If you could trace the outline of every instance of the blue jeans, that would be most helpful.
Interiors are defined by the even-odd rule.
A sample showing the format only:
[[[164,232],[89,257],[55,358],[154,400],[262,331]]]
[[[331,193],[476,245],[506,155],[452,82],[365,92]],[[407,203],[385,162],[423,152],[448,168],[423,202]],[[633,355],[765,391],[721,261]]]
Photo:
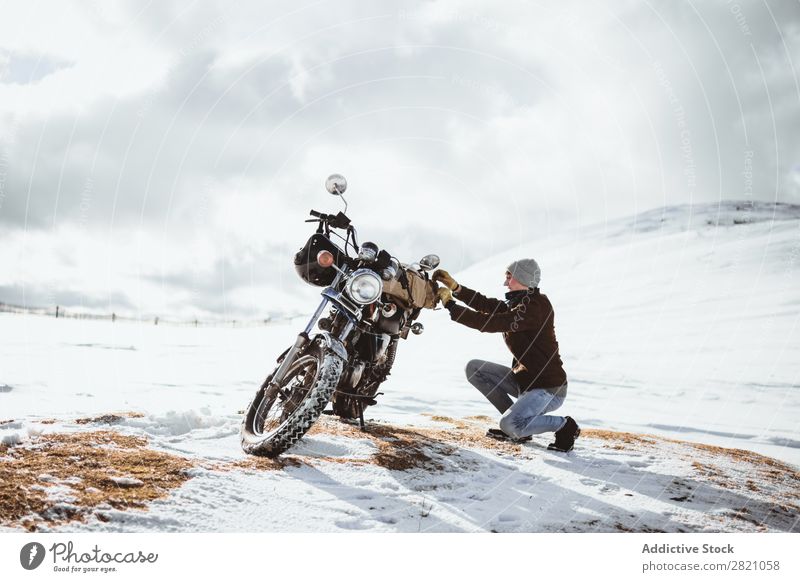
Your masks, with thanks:
[[[563,405],[565,398],[542,389],[535,388],[520,394],[520,388],[510,368],[502,365],[477,359],[468,362],[465,372],[470,383],[478,389],[502,414],[500,425],[501,431],[514,438],[521,438],[540,433],[557,431],[566,423],[565,417],[549,415],[545,414],[557,409]]]

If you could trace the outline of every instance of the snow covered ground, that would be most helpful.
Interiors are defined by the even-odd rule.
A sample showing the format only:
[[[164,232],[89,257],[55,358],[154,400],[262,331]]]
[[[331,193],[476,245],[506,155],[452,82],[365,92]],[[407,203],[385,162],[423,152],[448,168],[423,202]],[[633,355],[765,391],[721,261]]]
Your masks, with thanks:
[[[499,445],[481,436],[498,416],[464,379],[464,363],[476,357],[507,363],[511,359],[499,335],[481,334],[451,322],[445,311],[422,314],[426,332],[403,343],[379,405],[368,410],[374,426],[367,434],[327,418],[280,463],[244,457],[238,446],[239,414],[274,361],[305,323],[305,318],[261,328],[188,328],[0,314],[0,439],[6,445],[0,475],[27,475],[28,500],[0,495],[0,504],[14,504],[16,517],[0,526],[49,530],[174,531],[330,531],[355,530],[404,531],[669,531],[796,530],[800,495],[798,415],[800,408],[800,293],[800,206],[725,203],[718,206],[670,207],[574,232],[543,236],[453,275],[468,286],[500,298],[505,267],[513,259],[533,255],[543,267],[542,288],[556,308],[556,328],[571,386],[565,409],[586,430],[573,454],[546,452],[547,436],[525,446]]]

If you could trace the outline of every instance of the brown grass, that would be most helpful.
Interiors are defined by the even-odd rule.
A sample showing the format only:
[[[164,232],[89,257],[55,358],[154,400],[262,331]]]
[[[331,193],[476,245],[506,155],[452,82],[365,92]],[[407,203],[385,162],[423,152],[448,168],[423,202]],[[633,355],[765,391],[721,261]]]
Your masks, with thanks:
[[[81,418],[75,420],[76,423],[81,425],[90,424],[118,424],[126,418],[142,418],[144,414],[136,412],[122,412],[120,413],[113,413],[101,415],[102,416]]]
[[[386,469],[403,471],[414,468],[425,468],[435,470],[443,469],[442,463],[431,455],[446,456],[455,452],[455,448],[427,435],[413,430],[403,429],[386,425],[377,425],[371,431],[371,439],[377,443],[379,451],[373,457],[373,462]]]
[[[209,468],[217,470],[233,470],[237,469],[258,470],[282,470],[288,467],[294,467],[321,462],[339,463],[353,465],[373,464],[391,470],[403,471],[418,468],[429,470],[441,470],[445,467],[440,459],[455,452],[455,447],[438,437],[439,431],[401,428],[389,425],[370,423],[365,431],[349,423],[322,417],[309,429],[308,436],[321,435],[335,435],[355,439],[367,439],[375,445],[378,451],[368,458],[355,458],[331,456],[318,456],[310,457],[292,454],[291,450],[276,459],[252,456],[230,463],[218,463]]]
[[[485,436],[486,426],[466,419],[455,419],[445,416],[435,415],[430,418],[436,421],[454,425],[454,428],[408,427],[403,428],[377,423],[368,423],[366,431],[361,431],[357,426],[323,417],[312,428],[308,434],[334,434],[352,438],[366,438],[376,445],[378,452],[368,459],[353,459],[330,457],[315,457],[316,460],[357,464],[373,464],[389,469],[402,471],[417,468],[429,470],[442,470],[444,466],[443,460],[461,447],[473,447],[493,450],[505,453],[517,453],[521,451],[521,445],[497,440]]]
[[[792,474],[795,479],[800,479],[800,473],[787,464],[772,458],[747,450],[728,448],[698,443],[685,443],[696,449],[706,451],[718,456],[726,456],[737,461],[744,461],[760,467],[777,470],[788,474]]]
[[[215,464],[211,465],[207,468],[214,470],[223,470],[227,471],[236,469],[253,470],[266,470],[273,471],[282,470],[288,467],[298,467],[304,464],[302,460],[296,457],[286,456],[281,456],[276,459],[272,459],[265,457],[253,456],[249,456],[245,458],[234,462]]]
[[[713,467],[707,464],[701,463],[697,461],[693,461],[692,466],[697,472],[706,477],[719,478],[723,478],[724,476],[722,472],[719,468]]]
[[[648,435],[641,435],[633,433],[612,431],[597,429],[582,429],[580,438],[592,438],[612,442],[612,448],[618,448],[614,445],[620,445],[624,444],[628,445],[635,444],[637,445],[652,446],[656,444],[656,439]]]
[[[709,453],[719,458],[726,457],[738,463],[745,464],[749,466],[753,476],[759,476],[761,483],[767,483],[773,486],[779,485],[786,488],[785,495],[794,500],[800,500],[800,473],[790,465],[769,457],[747,450],[727,448],[697,443],[684,443],[692,448]],[[760,491],[764,486],[757,486],[754,481],[748,479],[746,486],[751,491]],[[716,484],[722,484],[727,481],[722,475],[710,475]],[[792,508],[797,509],[797,505],[789,503]]]
[[[187,459],[147,449],[147,439],[140,437],[126,436],[110,431],[98,431],[86,433],[54,434],[39,437],[31,447],[9,447],[0,460],[0,523],[7,525],[21,525],[34,532],[39,520],[52,524],[76,520],[82,521],[102,504],[118,509],[143,508],[147,503],[165,496],[189,478],[185,471],[192,466]],[[53,485],[68,488],[72,501],[62,502],[48,498],[47,488]],[[141,484],[130,486],[120,486],[111,477],[129,477],[140,480]],[[41,479],[46,474],[53,478]]]
[[[475,422],[469,422],[470,418],[460,419],[455,419],[451,417],[440,415],[430,415],[424,414],[422,415],[430,417],[433,421],[451,424],[455,427],[456,430],[466,430],[473,429],[477,426]],[[471,418],[477,418],[476,416]]]
[[[367,438],[379,449],[370,459],[347,459],[324,457],[315,458],[321,460],[359,464],[370,463],[392,470],[404,471],[415,468],[425,468],[431,470],[440,470],[444,467],[437,457],[452,454],[456,450],[451,446],[425,433],[420,429],[409,429],[374,423],[369,424],[366,431],[361,431],[358,427],[345,423],[323,418],[315,424],[309,432],[309,435],[320,434],[336,434],[354,438]]]
[[[92,515],[103,520],[102,507],[121,509],[146,507],[149,502],[162,498],[189,478],[186,470],[195,465],[218,471],[244,470],[273,471],[323,462],[353,465],[374,465],[393,471],[421,470],[442,471],[464,463],[463,459],[447,459],[462,448],[488,449],[504,454],[519,454],[525,446],[486,437],[485,431],[492,418],[481,416],[458,419],[437,415],[429,418],[450,426],[403,428],[371,422],[363,432],[356,426],[326,417],[321,418],[309,432],[310,436],[323,434],[370,440],[378,451],[364,459],[334,456],[310,457],[287,453],[276,459],[250,456],[233,462],[193,463],[185,458],[147,449],[147,438],[123,435],[109,430],[41,436],[26,446],[0,445],[0,524],[25,527],[34,531],[41,522],[52,524],[85,519]],[[607,448],[626,448],[632,445],[652,448],[662,441],[673,442],[718,457],[727,457],[742,463],[746,470],[754,466],[753,479],[746,482],[747,490],[756,491],[763,487],[757,483],[786,486],[797,493],[788,496],[796,500],[800,494],[798,472],[788,465],[752,452],[691,443],[647,435],[593,429],[583,430],[581,438],[596,439]],[[724,469],[705,462],[691,459],[695,471],[710,481],[721,484],[729,481]],[[119,413],[77,420],[78,424],[101,423],[112,424],[133,413]],[[48,498],[47,488],[54,485],[66,488],[74,500],[64,503]],[[142,483],[123,487],[112,480],[113,476],[137,478]],[[796,504],[785,503],[784,511],[797,511]],[[71,477],[79,477],[78,481],[64,483]],[[51,475],[52,479],[39,479],[45,474]],[[736,515],[741,519],[749,519],[748,515]]]
[[[759,478],[758,483],[752,479],[746,479],[744,485],[749,492],[769,495],[773,493],[779,488],[781,496],[786,498],[780,506],[784,511],[799,511],[800,507],[787,499],[800,500],[800,482],[797,471],[788,465],[756,453],[737,449],[725,449],[720,447],[685,443],[697,449],[705,450],[717,458],[732,457],[748,475]],[[741,487],[722,469],[693,460],[692,466],[698,473],[711,482],[723,488],[730,489]],[[760,470],[762,466],[770,467],[766,471]]]

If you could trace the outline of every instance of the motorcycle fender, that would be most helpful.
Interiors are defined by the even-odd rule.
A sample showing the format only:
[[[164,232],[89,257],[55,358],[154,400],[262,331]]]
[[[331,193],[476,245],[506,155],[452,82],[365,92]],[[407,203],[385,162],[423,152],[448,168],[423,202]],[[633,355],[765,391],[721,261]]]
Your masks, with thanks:
[[[342,342],[337,337],[326,331],[322,331],[316,335],[314,339],[322,338],[328,348],[338,355],[345,363],[348,359],[348,354]]]

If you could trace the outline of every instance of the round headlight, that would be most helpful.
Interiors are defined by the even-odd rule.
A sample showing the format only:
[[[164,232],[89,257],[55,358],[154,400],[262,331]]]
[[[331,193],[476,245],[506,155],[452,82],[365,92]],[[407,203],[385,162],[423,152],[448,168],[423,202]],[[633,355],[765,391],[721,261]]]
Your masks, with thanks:
[[[346,284],[345,289],[348,296],[357,303],[364,305],[372,303],[379,299],[382,292],[382,282],[379,276],[369,269],[357,269],[351,276]]]

